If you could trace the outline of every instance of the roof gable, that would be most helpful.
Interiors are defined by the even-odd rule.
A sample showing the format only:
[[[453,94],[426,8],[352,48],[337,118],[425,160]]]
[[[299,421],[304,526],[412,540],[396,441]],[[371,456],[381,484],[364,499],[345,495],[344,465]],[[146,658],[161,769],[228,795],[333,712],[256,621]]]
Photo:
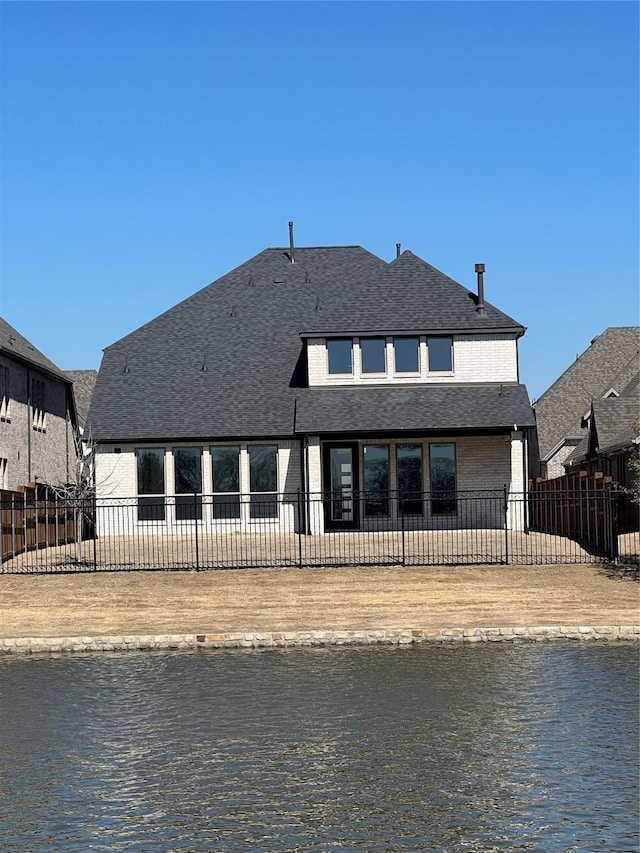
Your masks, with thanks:
[[[511,318],[487,303],[487,317],[480,318],[475,309],[475,301],[470,292],[408,251],[389,264],[358,246],[297,248],[293,264],[287,249],[271,247],[249,260],[106,349],[98,377],[89,416],[93,436],[101,440],[159,436],[186,437],[291,434],[297,381],[294,375],[302,351],[301,333],[320,329],[356,333],[383,329],[436,331],[446,329],[470,333],[497,330],[519,335],[525,330]]]

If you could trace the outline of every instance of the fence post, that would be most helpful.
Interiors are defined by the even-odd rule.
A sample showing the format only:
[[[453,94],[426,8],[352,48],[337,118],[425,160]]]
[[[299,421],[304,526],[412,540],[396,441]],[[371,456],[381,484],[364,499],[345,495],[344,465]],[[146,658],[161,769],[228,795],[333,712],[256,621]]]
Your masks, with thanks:
[[[613,493],[609,487],[606,491],[606,523],[607,535],[609,540],[608,547],[608,557],[613,562],[617,562],[619,556],[618,543],[618,535],[616,511],[617,507],[614,506]]]
[[[509,564],[509,553],[508,530],[508,493],[507,486],[505,483],[503,486],[503,496],[504,501],[503,505],[504,509],[504,519],[505,541],[505,564]]]
[[[15,497],[15,493],[12,492],[11,497],[11,524],[12,546],[12,556],[15,557],[16,555],[16,520]]]
[[[298,521],[297,525],[298,529],[298,567],[302,569],[302,514],[301,493],[298,487],[297,494],[297,509]]]
[[[194,513],[195,535],[195,567],[196,571],[199,571],[199,550],[198,527],[198,511],[197,494],[198,493],[194,492]]]
[[[97,500],[95,491],[92,496],[92,523],[93,555],[94,571],[97,571]]]
[[[401,517],[401,531],[402,553],[402,567],[406,567],[405,535],[405,514],[403,511],[402,503],[402,499],[400,495],[396,495],[397,507]]]

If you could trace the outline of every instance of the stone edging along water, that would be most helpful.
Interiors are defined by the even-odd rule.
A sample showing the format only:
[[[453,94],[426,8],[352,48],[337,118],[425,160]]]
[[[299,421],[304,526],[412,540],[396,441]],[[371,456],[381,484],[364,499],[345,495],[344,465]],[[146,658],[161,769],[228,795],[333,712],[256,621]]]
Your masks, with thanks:
[[[0,640],[0,654],[26,654],[48,652],[114,651],[133,650],[253,649],[295,647],[398,645],[481,643],[509,642],[514,643],[560,641],[640,641],[640,626],[537,626],[533,627],[497,627],[422,629],[328,630],[182,634],[76,636],[47,638],[9,638]]]

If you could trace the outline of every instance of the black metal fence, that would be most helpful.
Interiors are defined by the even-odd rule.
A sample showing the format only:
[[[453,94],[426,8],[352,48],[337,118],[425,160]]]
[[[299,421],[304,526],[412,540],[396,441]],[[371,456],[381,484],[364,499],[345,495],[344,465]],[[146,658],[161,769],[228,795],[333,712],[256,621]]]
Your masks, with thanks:
[[[419,493],[376,492],[337,494],[198,495],[42,501],[25,498],[19,507],[13,502],[1,505],[3,544],[2,573],[121,570],[202,570],[253,567],[387,565],[557,564],[619,561],[637,564],[640,560],[640,523],[635,523],[625,495],[608,490],[584,492],[509,493],[506,489],[494,491]],[[27,543],[24,550],[11,549],[15,542]],[[64,529],[54,520],[62,517],[69,521]]]

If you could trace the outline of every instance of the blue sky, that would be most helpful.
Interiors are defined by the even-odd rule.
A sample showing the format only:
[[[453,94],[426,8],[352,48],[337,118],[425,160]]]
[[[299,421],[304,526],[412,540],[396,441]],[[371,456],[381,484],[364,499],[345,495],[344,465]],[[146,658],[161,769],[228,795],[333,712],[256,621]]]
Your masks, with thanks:
[[[521,378],[536,398],[607,325],[638,325],[638,5],[632,2],[283,2],[111,2],[1,2],[1,315],[63,369],[98,368],[102,349],[266,247],[288,244],[287,222],[294,219],[297,245],[359,244],[391,261],[397,241],[468,287],[475,288],[474,263],[484,261],[486,298],[529,328],[520,345]]]

